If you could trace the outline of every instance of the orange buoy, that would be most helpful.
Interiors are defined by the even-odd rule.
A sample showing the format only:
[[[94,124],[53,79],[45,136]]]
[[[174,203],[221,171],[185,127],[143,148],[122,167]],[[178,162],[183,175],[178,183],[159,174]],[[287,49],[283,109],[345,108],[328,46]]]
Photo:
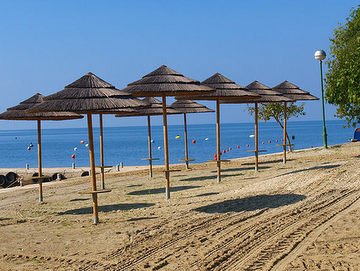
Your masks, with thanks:
[[[232,150],[231,146],[229,149],[230,150]]]
[[[271,143],[271,140],[269,140],[268,143]]]
[[[81,139],[80,143],[83,144],[86,142],[82,140]]]
[[[193,142],[192,143],[196,144],[194,143],[196,143],[196,139],[195,139],[191,141]]]
[[[282,141],[284,141],[283,137],[281,140]]]
[[[310,146],[310,148],[313,148],[313,146]]]
[[[32,147],[28,146],[27,149],[29,151],[32,149],[30,148]]]
[[[277,138],[276,141],[277,142],[278,142]]]
[[[229,152],[229,148],[225,150],[227,151],[225,152]]]
[[[214,160],[217,160],[217,154],[215,152],[214,156]]]
[[[264,141],[261,143],[264,144]]]
[[[227,151],[223,150],[223,154],[224,153]]]
[[[74,154],[70,157],[73,159],[75,159],[75,154]]]
[[[249,144],[246,144],[246,147],[249,147]]]

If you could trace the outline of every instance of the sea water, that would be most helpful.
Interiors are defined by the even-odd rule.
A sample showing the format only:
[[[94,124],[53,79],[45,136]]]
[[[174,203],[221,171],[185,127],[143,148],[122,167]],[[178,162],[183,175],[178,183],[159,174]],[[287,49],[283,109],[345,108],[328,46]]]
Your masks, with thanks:
[[[73,162],[77,166],[85,167],[89,166],[88,137],[87,128],[70,128],[66,129],[42,129],[42,147],[43,167],[71,167]],[[147,125],[136,127],[104,127],[104,149],[105,165],[114,166],[122,162],[125,166],[134,165],[147,165],[148,162],[140,159],[148,157]],[[24,168],[27,163],[32,167],[37,168],[37,130],[16,130],[0,131],[0,168]],[[234,123],[232,124],[221,124],[221,151],[229,149],[221,158],[225,159],[237,158],[254,155],[248,150],[254,150],[254,123]],[[193,125],[189,124],[188,129],[189,158],[195,159],[195,163],[201,163],[214,158],[216,151],[216,124],[203,124]],[[323,130],[321,121],[288,121],[288,133],[295,150],[323,146]],[[282,143],[283,131],[276,122],[259,122],[259,149],[267,151],[263,154],[281,152],[283,147],[277,145]],[[170,163],[179,163],[179,159],[185,159],[184,138],[184,127],[180,125],[168,125]],[[340,120],[326,121],[328,140],[328,145],[337,144],[347,142],[353,137],[354,128],[343,128],[344,122]],[[152,152],[154,158],[160,158],[153,163],[159,165],[164,163],[163,137],[163,126],[152,126]],[[99,136],[99,128],[94,128],[95,164],[100,165]],[[33,147],[28,150],[28,146],[32,143]],[[75,153],[75,159],[71,158]],[[80,141],[84,141],[83,145]]]

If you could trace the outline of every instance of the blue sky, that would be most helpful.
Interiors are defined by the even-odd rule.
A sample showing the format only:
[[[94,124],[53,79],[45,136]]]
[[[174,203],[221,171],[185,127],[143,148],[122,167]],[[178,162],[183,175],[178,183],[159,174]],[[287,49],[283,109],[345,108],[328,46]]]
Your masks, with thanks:
[[[90,71],[121,89],[130,83],[164,64],[187,76],[202,81],[218,71],[241,85],[247,85],[255,79],[271,87],[287,79],[320,98],[319,63],[312,57],[317,49],[329,50],[329,38],[339,23],[344,23],[352,7],[357,7],[358,1],[347,0],[299,1],[271,1],[249,0],[207,1],[203,0],[191,1],[148,0],[140,1],[93,1],[89,0],[65,1],[4,1],[0,1],[0,77],[2,96],[0,107],[1,112],[38,92],[48,95],[58,91],[68,84]],[[252,121],[243,105],[222,105],[222,122],[247,122]],[[117,118],[106,116],[103,123],[108,126],[146,125],[145,118]],[[321,120],[321,105],[320,101],[306,102],[306,115],[297,120]],[[86,127],[86,120],[46,122],[43,128]],[[0,129],[26,129],[35,127],[35,123],[23,121],[1,121]],[[189,123],[214,123],[216,114],[197,114],[189,117]],[[326,104],[326,119],[334,119],[335,107]],[[181,116],[171,116],[168,124],[181,124]],[[161,117],[154,117],[154,124],[161,124]],[[214,102],[203,102],[213,109]]]

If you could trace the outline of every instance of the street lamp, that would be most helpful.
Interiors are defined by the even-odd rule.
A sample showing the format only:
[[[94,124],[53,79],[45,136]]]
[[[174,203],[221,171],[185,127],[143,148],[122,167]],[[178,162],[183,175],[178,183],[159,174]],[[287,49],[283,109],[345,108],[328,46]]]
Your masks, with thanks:
[[[324,96],[323,81],[322,62],[326,57],[326,54],[324,50],[317,50],[314,55],[315,59],[318,60],[319,60],[320,64],[321,85],[322,95],[322,104],[323,122],[323,130],[324,144],[324,148],[327,149],[327,136],[325,122],[325,117],[324,100]]]

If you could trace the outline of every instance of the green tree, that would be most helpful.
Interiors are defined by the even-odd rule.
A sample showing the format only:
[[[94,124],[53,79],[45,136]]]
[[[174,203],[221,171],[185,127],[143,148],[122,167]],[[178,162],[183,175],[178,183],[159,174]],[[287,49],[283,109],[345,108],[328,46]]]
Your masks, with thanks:
[[[269,103],[265,104],[259,104],[258,109],[258,116],[259,120],[263,120],[266,122],[273,118],[280,126],[282,130],[283,128],[284,114],[284,107],[283,103]],[[291,118],[292,117],[296,117],[307,114],[304,111],[304,103],[298,106],[293,102],[289,103],[287,103],[287,111],[286,118],[287,120]],[[255,112],[255,108],[252,106],[248,105],[248,110],[252,116]],[[286,132],[286,137],[289,144],[291,144],[290,139],[287,133]],[[290,145],[288,150],[292,151],[292,149]]]
[[[339,27],[334,30],[333,38],[330,38],[331,44],[329,58],[327,62],[328,68],[325,81],[326,87],[325,97],[328,103],[337,105],[337,117],[347,120],[347,126],[354,126],[360,122],[360,12],[359,7],[357,9],[353,9],[346,21],[345,25],[339,25]]]

